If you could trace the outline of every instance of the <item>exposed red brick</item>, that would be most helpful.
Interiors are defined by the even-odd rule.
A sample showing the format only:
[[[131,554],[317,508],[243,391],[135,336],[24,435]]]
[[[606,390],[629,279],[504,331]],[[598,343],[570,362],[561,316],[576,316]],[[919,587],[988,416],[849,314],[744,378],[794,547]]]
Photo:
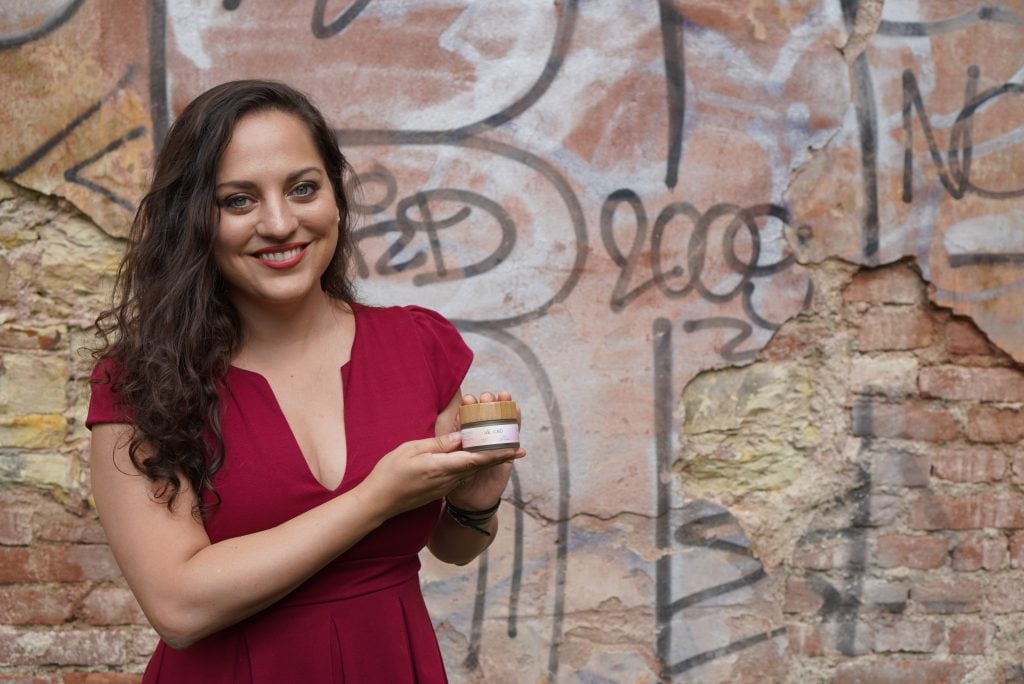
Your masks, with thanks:
[[[1017,613],[1024,613],[1024,592],[1021,585],[1021,579],[1018,573],[1007,575],[1000,575],[987,579],[985,590],[987,605],[987,612],[996,614]]]
[[[794,325],[788,324],[778,329],[765,347],[761,350],[759,357],[764,360],[771,361],[784,361],[805,358],[812,355],[818,351],[822,340],[826,339],[827,331],[825,325],[821,323],[803,323]]]
[[[61,333],[57,329],[42,331],[13,325],[0,327],[0,348],[7,348],[27,350],[42,350],[49,351],[55,349],[61,340]]]
[[[948,540],[941,536],[921,536],[887,535],[877,538],[875,545],[874,562],[881,567],[885,568],[898,567],[905,567],[917,569],[934,569],[942,567],[945,563],[948,552]]]
[[[997,496],[983,494],[957,497],[926,494],[917,499],[912,505],[909,517],[910,528],[922,530],[938,530],[942,529],[961,530],[990,528],[1017,529],[1024,529],[1024,494],[1008,494]]]
[[[994,482],[1003,478],[1006,472],[1006,457],[998,451],[972,447],[949,449],[935,454],[931,460],[932,474],[937,478],[957,482]]]
[[[138,684],[142,682],[142,674],[116,673],[107,673],[91,672],[89,673],[68,673],[64,675],[63,684]]]
[[[869,496],[867,526],[880,527],[894,523],[902,515],[903,505],[903,497],[895,494],[874,494]]]
[[[85,591],[84,587],[80,585],[56,584],[46,585],[0,585],[0,624],[19,625],[39,624],[48,625],[63,624],[71,619],[75,606]]]
[[[883,662],[854,662],[841,664],[836,673],[834,684],[959,684],[967,671],[966,666],[956,662],[925,660],[909,660],[895,661],[887,660]]]
[[[899,614],[903,612],[909,599],[909,585],[903,582],[894,582],[886,580],[867,578],[862,584],[860,596],[861,603],[864,610],[876,610]]]
[[[812,584],[808,580],[798,577],[789,577],[786,581],[785,597],[783,609],[787,613],[815,613],[820,609],[824,602],[822,595],[814,589]]]
[[[21,674],[12,672],[0,675],[0,684],[64,684],[65,681],[63,676],[58,674],[44,675]]]
[[[27,547],[0,547],[0,583],[67,582],[115,580],[121,577],[120,572],[108,547],[104,545],[84,545],[73,544]]]
[[[57,501],[47,492],[35,488],[23,486],[0,487],[0,543],[3,543],[4,514],[12,513],[25,520],[20,525],[28,524],[34,539],[38,541],[61,541],[102,544],[106,542],[105,537],[95,515],[83,506],[81,510],[75,510]]]
[[[17,509],[8,509],[0,511],[0,545],[28,545],[32,540],[31,515],[25,511]]]
[[[923,487],[929,485],[930,467],[930,456],[893,451],[888,452],[876,453],[871,454],[872,468],[872,483],[879,485],[890,485],[912,487]]]
[[[787,633],[790,652],[812,657],[820,657],[824,655],[822,628],[818,625],[794,624],[789,626]]]
[[[947,365],[922,368],[919,374],[919,387],[922,395],[950,400],[978,401],[1006,401],[1015,402],[1024,401],[1024,373],[1010,368],[987,368]]]
[[[925,580],[911,588],[911,600],[919,605],[922,611],[928,613],[948,614],[957,613],[975,613],[980,611],[983,592],[981,583],[969,580],[953,580],[944,578]]]
[[[890,351],[920,349],[931,345],[934,337],[933,330],[934,326],[932,318],[926,314],[910,308],[902,308],[895,310],[869,311],[862,316],[859,324],[857,338],[857,349],[862,352],[886,350]]]
[[[1024,533],[1016,533],[1010,537],[1009,544],[1009,551],[1011,566],[1015,568],[1020,568],[1024,567]]]
[[[98,587],[88,594],[82,604],[80,615],[87,623],[96,625],[149,624],[145,616],[131,592],[127,588],[119,587]]]
[[[11,666],[123,666],[129,654],[134,655],[136,637],[135,630],[103,628],[71,629],[63,630],[51,629],[44,631],[8,628],[0,628],[0,661]]]
[[[922,293],[922,280],[914,270],[905,264],[899,264],[872,269],[864,269],[856,273],[849,284],[842,290],[843,299],[848,302],[911,304],[920,301]]]
[[[968,412],[967,435],[971,441],[986,443],[1015,443],[1024,438],[1024,416],[1021,411],[1013,409],[1005,409],[983,406],[975,406]]]
[[[890,404],[870,402],[858,402],[853,409],[853,433],[858,436],[868,436],[936,442],[947,442],[957,438],[960,430],[957,421],[948,411],[937,404],[922,402],[908,402],[897,404]]]
[[[84,544],[106,544],[106,538],[97,518],[92,515],[78,515],[58,506],[53,506],[37,511],[33,517],[33,524],[38,539],[46,541],[83,543]]]
[[[891,623],[881,623],[875,625],[873,650],[877,652],[906,652],[929,653],[934,652],[943,643],[945,636],[945,629],[943,623],[932,620],[913,620],[901,619]]]
[[[988,637],[988,627],[984,622],[976,621],[971,621],[957,624],[949,628],[948,643],[949,652],[954,654],[981,655],[985,653]]]
[[[1024,485],[1024,454],[1020,455],[1014,456],[1011,462],[1011,468],[1012,474],[1011,478],[1014,483],[1020,485]]]
[[[1003,567],[1007,561],[1008,555],[1008,545],[1006,537],[989,538],[973,536],[963,539],[955,548],[953,554],[953,566],[956,571],[975,571],[983,568],[987,570],[997,570]]]
[[[990,353],[990,346],[987,339],[971,321],[953,318],[945,326],[946,348],[951,354],[964,355],[984,355]]]

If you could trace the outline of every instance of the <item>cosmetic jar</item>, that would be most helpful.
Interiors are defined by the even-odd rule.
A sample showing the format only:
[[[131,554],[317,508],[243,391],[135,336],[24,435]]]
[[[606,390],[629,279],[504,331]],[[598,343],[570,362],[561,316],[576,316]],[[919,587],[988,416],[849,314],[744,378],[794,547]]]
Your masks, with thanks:
[[[462,405],[460,409],[462,449],[468,451],[478,451],[502,448],[519,448],[519,428],[516,402],[512,401],[497,401]]]

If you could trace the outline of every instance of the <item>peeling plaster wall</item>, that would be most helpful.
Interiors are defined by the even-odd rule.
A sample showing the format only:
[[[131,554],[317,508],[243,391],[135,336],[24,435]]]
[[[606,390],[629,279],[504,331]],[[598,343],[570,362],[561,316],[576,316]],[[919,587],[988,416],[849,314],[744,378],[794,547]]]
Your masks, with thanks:
[[[507,387],[522,400],[530,456],[512,479],[501,535],[486,557],[464,569],[425,560],[424,587],[453,681],[1009,681],[1024,676],[1020,639],[1024,515],[1022,433],[1024,146],[1024,2],[834,0],[463,2],[378,0],[290,5],[264,0],[139,2],[50,0],[0,7],[0,391],[0,677],[59,681],[93,671],[138,673],[154,640],[118,573],[88,501],[86,409],[90,323],[106,302],[131,215],[173,113],[205,88],[236,77],[278,77],[307,91],[323,106],[358,176],[356,262],[365,301],[430,305],[456,321],[478,356],[466,388]]]

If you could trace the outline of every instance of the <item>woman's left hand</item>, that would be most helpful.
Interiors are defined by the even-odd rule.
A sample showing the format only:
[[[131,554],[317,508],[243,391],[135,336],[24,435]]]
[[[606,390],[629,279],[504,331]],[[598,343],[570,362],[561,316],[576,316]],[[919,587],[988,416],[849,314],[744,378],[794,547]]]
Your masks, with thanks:
[[[462,483],[449,492],[446,498],[454,506],[469,510],[485,510],[492,507],[501,497],[506,487],[514,464],[510,461],[479,470],[463,479]],[[498,401],[512,401],[511,393],[502,391],[495,395],[489,392],[482,393],[479,398],[479,403]],[[467,394],[462,397],[462,405],[478,403],[476,396]],[[517,410],[517,418],[521,427],[521,413]],[[457,421],[456,430],[461,429]],[[521,454],[526,452],[520,448]]]

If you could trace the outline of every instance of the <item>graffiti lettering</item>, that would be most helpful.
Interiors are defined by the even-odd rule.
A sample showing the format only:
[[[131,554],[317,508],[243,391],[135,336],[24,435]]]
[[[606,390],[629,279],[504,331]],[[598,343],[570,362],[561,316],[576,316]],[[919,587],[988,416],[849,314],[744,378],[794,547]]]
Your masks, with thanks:
[[[952,128],[948,152],[948,168],[943,159],[914,73],[908,69],[903,72],[903,105],[902,114],[904,137],[904,164],[902,198],[905,203],[911,203],[913,199],[912,179],[914,167],[913,144],[913,114],[915,110],[926,141],[931,159],[938,172],[940,182],[950,196],[960,200],[968,191],[992,199],[1006,199],[1024,195],[1024,188],[1009,190],[993,190],[980,187],[970,182],[973,119],[979,108],[1008,93],[1024,93],[1024,84],[1008,83],[977,93],[977,85],[981,71],[975,64],[968,67],[964,106],[959,113]]]
[[[478,276],[494,268],[505,260],[515,246],[516,232],[514,221],[498,203],[474,192],[456,189],[436,189],[417,193],[399,201],[396,208],[396,219],[373,224],[357,230],[353,234],[357,267],[361,276],[365,277],[370,273],[359,243],[369,238],[398,233],[397,237],[375,262],[375,272],[382,276],[391,276],[412,268],[423,266],[428,260],[427,252],[421,249],[401,261],[399,257],[412,245],[419,233],[426,235],[434,272],[416,274],[412,280],[415,285],[420,286]],[[500,231],[500,241],[497,247],[484,257],[472,263],[455,267],[450,267],[446,261],[439,230],[461,225],[464,229],[480,224],[476,221],[471,225],[466,223],[472,214],[472,208],[480,209],[495,220]],[[432,204],[450,203],[461,204],[459,208],[444,218],[435,218],[435,213],[431,208]],[[419,215],[419,221],[412,216],[414,206]],[[365,211],[366,207],[358,207],[356,211]],[[379,203],[368,208],[378,208]]]

